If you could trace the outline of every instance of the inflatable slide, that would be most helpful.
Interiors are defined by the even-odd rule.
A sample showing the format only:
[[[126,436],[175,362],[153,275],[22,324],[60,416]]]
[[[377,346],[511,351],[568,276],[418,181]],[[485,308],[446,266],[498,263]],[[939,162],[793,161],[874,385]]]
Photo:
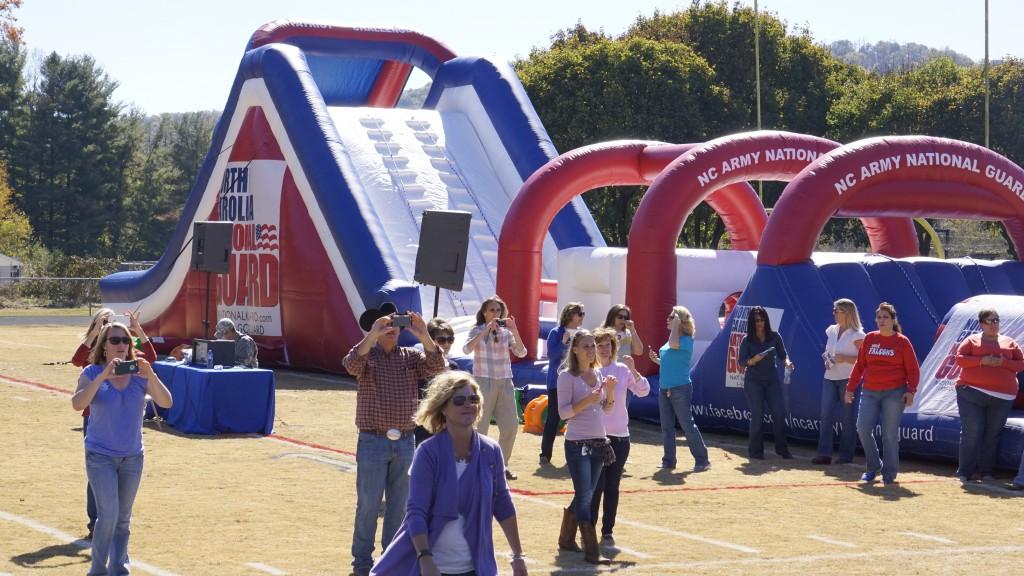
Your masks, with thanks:
[[[137,309],[151,332],[162,336],[167,346],[203,335],[204,304],[211,319],[228,316],[260,343],[262,359],[296,367],[340,371],[340,357],[363,336],[356,321],[363,311],[391,300],[402,309],[431,311],[435,290],[412,283],[422,213],[426,210],[463,210],[473,214],[465,287],[460,293],[441,291],[440,316],[451,318],[471,316],[496,287],[497,243],[509,206],[527,177],[557,154],[512,70],[479,58],[459,58],[440,43],[413,32],[346,28],[279,21],[260,28],[249,42],[202,169],[164,256],[149,271],[117,273],[100,282],[104,302],[118,309]],[[194,221],[233,221],[232,271],[217,278],[207,300],[204,274],[190,270],[188,246]],[[605,244],[581,198],[560,209],[543,240],[543,275],[550,279],[556,274],[557,249]],[[414,66],[433,79],[422,109],[394,109]],[[515,313],[536,316],[537,309]]]

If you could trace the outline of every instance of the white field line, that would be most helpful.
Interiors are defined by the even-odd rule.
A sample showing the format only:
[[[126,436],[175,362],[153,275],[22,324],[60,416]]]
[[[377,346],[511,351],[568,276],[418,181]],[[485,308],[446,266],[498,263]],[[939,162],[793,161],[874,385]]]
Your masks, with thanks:
[[[623,524],[654,532],[665,534],[702,543],[725,548],[749,554],[756,554],[760,552],[758,549],[698,535],[626,519],[620,516],[615,520],[619,524]],[[564,507],[560,504],[551,502],[538,497],[516,494],[512,494],[514,498],[537,504],[560,509]]]
[[[19,524],[28,528],[52,537],[66,544],[71,544],[87,550],[90,546],[89,542],[75,537],[58,529],[50,527],[36,521],[0,510],[0,519]],[[146,563],[133,558],[131,561],[131,567],[156,576],[178,576],[177,574]]]
[[[857,548],[858,546],[852,543],[836,540],[818,535],[811,534],[806,536],[807,538],[821,542],[833,545],[838,546],[849,548]]]
[[[31,399],[25,397],[19,396],[13,396],[13,399],[16,400],[24,402],[31,402]]]
[[[643,559],[651,559],[655,556],[648,554],[626,547],[620,546],[616,544],[615,546],[609,546],[603,547],[607,550],[617,551],[621,553],[636,557]]]
[[[952,540],[937,536],[915,532],[899,532],[899,534],[914,538],[946,544],[956,544],[956,542]]]
[[[284,576],[288,574],[287,572],[277,568],[270,566],[266,564],[255,562],[249,562],[245,564],[245,565],[258,571],[264,572],[270,574],[274,576]]]
[[[765,566],[799,564],[811,564],[821,562],[845,560],[876,559],[943,556],[957,555],[1024,554],[1024,546],[1008,546],[945,547],[925,550],[889,550],[873,552],[856,552],[820,555],[791,556],[767,558],[746,558],[685,562],[672,562],[630,565],[617,565],[613,562],[612,566],[596,568],[592,566],[560,567],[556,570],[561,574],[573,573],[592,574],[596,572],[627,572],[634,569],[650,570],[681,571],[724,566],[735,566],[739,565],[752,566],[760,565]]]

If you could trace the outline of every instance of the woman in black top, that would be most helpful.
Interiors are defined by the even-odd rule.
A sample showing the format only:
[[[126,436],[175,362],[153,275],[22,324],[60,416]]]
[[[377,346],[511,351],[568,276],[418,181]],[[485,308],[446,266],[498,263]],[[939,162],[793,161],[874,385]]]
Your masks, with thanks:
[[[785,417],[782,384],[779,379],[778,362],[784,363],[787,367],[791,367],[782,338],[772,330],[767,312],[762,306],[754,306],[749,311],[747,321],[747,335],[740,345],[738,362],[745,367],[744,382],[744,391],[751,413],[748,447],[748,457],[754,459],[764,459],[763,437],[764,407],[766,400],[773,420],[772,425],[776,453],[784,459],[793,459],[787,444]]]

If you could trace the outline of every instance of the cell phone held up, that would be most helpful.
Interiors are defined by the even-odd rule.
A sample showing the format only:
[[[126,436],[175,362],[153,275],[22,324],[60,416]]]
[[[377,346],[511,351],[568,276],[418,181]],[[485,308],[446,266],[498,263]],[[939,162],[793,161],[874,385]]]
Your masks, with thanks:
[[[117,364],[114,369],[114,375],[130,375],[137,374],[139,371],[138,361],[134,360],[129,361],[123,361]]]
[[[411,318],[409,315],[399,314],[395,314],[391,320],[391,326],[398,328],[409,328],[411,325]]]

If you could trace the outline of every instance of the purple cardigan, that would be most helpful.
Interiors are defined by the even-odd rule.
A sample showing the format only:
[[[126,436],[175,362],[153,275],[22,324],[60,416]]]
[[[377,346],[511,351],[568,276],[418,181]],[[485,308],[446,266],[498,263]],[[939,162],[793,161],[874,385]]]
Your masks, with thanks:
[[[460,479],[457,474],[451,436],[444,430],[421,444],[416,450],[410,472],[410,483],[406,517],[401,527],[371,571],[371,575],[398,575],[419,576],[420,570],[411,536],[427,533],[430,546],[434,545],[445,524],[462,515],[465,519],[464,534],[474,558],[476,575],[481,576],[498,575],[493,548],[492,517],[500,522],[516,514],[505,476],[503,460],[499,445],[492,439],[473,432],[471,461]]]

